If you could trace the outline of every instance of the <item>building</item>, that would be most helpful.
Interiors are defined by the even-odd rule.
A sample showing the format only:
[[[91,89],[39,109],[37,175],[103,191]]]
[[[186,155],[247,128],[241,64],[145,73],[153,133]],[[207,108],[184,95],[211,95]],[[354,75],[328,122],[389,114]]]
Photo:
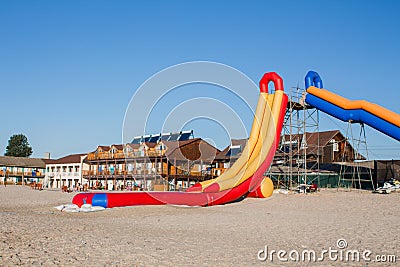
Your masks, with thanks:
[[[55,160],[51,159],[44,160],[46,163],[46,169],[44,182],[44,186],[51,188],[62,188],[62,186],[66,186],[70,188],[75,187],[79,183],[83,185],[89,181],[83,179],[83,172],[88,171],[90,166],[83,162],[87,155],[88,154],[73,154]]]
[[[247,143],[247,139],[231,139],[231,144],[228,146],[223,150],[216,156],[212,165],[212,170],[213,176],[218,176],[222,174],[225,170],[231,167],[231,166],[240,156]]]
[[[7,183],[20,184],[28,183],[33,181],[37,182],[41,182],[44,177],[45,169],[45,163],[43,159],[35,158],[16,157],[4,156],[0,156],[0,177],[2,177],[2,181],[6,181]]]
[[[363,156],[357,153],[349,142],[338,129],[331,131],[316,132],[310,133],[308,132],[303,135],[295,134],[291,135],[285,135],[281,136],[280,144],[273,161],[272,166],[290,166],[302,169],[318,168],[315,164],[317,162],[322,164],[327,163],[354,162],[354,160],[366,160]],[[216,177],[221,174],[234,163],[241,154],[246,144],[247,139],[232,139],[231,144],[219,153],[216,157],[213,163],[213,173]],[[283,175],[286,172],[281,170],[290,171],[286,168],[278,168]]]
[[[219,150],[200,138],[194,138],[188,139],[192,131],[188,132],[184,132],[167,134],[151,135],[145,137],[135,138],[132,143],[122,145],[98,146],[95,151],[91,152],[84,161],[89,167],[88,171],[83,173],[83,177],[88,180],[90,188],[100,188],[109,190],[130,187],[136,187],[145,190],[167,190],[179,188],[185,188],[196,182],[211,178],[211,164]],[[147,138],[153,142],[147,142]],[[185,138],[181,137],[185,134]]]
[[[366,160],[363,156],[357,153],[350,143],[339,130],[334,130],[330,131],[316,132],[301,134],[285,135],[281,136],[280,147],[275,155],[274,162],[276,164],[288,164],[291,160],[293,165],[298,164],[300,160],[304,166],[304,158],[308,165],[308,166],[314,162],[324,163],[343,162],[352,162],[355,160]]]

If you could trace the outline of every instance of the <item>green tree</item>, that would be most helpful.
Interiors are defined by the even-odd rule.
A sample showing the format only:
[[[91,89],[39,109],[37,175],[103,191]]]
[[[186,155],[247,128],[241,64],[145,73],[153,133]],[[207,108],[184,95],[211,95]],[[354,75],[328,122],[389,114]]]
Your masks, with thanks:
[[[11,136],[9,140],[8,139],[8,144],[6,148],[5,156],[24,157],[28,157],[32,155],[33,151],[28,142],[28,140],[26,136],[22,134],[16,134],[12,136]]]

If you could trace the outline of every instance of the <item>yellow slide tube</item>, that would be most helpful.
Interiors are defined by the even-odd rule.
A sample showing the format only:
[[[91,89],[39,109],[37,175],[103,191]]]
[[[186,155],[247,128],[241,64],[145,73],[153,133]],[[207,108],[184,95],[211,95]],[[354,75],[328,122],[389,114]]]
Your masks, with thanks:
[[[248,164],[250,157],[256,157],[262,145],[259,141],[260,131],[260,127],[263,123],[265,113],[265,109],[268,109],[272,104],[273,98],[270,98],[271,103],[266,103],[267,101],[266,96],[260,95],[257,106],[249,139],[241,155],[233,165],[221,175],[217,178],[201,182],[203,189],[209,185],[217,181],[221,181],[225,179],[230,179],[239,173]],[[266,113],[270,115],[270,112]]]
[[[217,182],[219,186],[219,190],[221,191],[232,188],[240,184],[251,177],[255,173],[266,158],[270,150],[275,144],[276,133],[276,129],[279,118],[283,96],[283,91],[276,91],[274,95],[269,95],[263,92],[262,94],[264,98],[273,98],[273,105],[270,110],[269,108],[265,109],[265,113],[264,118],[267,118],[269,120],[263,121],[262,126],[260,130],[258,143],[262,145],[257,148],[257,155],[253,157],[245,164],[247,168],[243,168],[238,174],[234,176],[229,179],[220,180],[217,178],[215,182]]]

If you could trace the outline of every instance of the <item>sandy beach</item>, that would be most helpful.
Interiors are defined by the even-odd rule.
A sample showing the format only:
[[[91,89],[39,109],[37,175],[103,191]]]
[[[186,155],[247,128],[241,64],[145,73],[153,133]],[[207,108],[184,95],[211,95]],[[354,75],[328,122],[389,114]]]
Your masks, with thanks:
[[[281,261],[275,256],[272,261],[268,258],[264,261],[257,259],[264,257],[265,245],[269,250],[302,251],[306,249],[316,250],[318,256],[319,252],[330,247],[337,249],[337,239],[343,239],[348,243],[346,249],[369,250],[373,253],[368,257],[374,259],[375,255],[390,255],[398,253],[400,236],[399,193],[384,195],[374,194],[364,191],[324,190],[317,193],[305,195],[285,195],[276,193],[270,199],[247,199],[239,203],[205,208],[189,208],[170,206],[144,206],[109,209],[101,212],[85,213],[72,213],[60,212],[53,207],[58,205],[70,203],[74,193],[63,193],[59,191],[37,191],[23,186],[1,186],[0,191],[0,266],[25,265],[102,266],[268,266],[310,265],[310,262]],[[320,266],[342,265],[353,266],[394,266],[399,263],[381,263],[364,261],[345,263],[339,260],[333,261],[326,254],[324,260],[311,263]]]

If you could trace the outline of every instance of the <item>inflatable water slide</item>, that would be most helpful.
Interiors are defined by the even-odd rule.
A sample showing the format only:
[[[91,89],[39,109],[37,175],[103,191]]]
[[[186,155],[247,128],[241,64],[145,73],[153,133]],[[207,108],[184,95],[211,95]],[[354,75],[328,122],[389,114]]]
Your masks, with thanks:
[[[269,168],[279,143],[280,135],[287,106],[288,98],[284,92],[283,81],[281,77],[275,72],[265,73],[260,82],[260,94],[248,142],[241,155],[235,163],[219,177],[196,184],[185,192],[127,192],[83,193],[78,194],[74,197],[72,202],[80,207],[84,204],[90,204],[93,206],[101,206],[107,208],[126,206],[145,205],[166,205],[206,206],[219,205],[239,201],[248,196],[257,197],[269,197],[272,193],[273,189],[272,180],[263,176],[264,172]],[[274,93],[268,93],[268,83],[273,82],[275,88]]]
[[[399,141],[400,141],[400,115],[376,104],[362,100],[350,100],[340,96],[327,90],[323,89],[323,85],[322,80],[317,72],[313,71],[309,71],[305,78],[305,84],[307,92],[306,99],[306,103],[342,121],[356,123],[363,123]]]

